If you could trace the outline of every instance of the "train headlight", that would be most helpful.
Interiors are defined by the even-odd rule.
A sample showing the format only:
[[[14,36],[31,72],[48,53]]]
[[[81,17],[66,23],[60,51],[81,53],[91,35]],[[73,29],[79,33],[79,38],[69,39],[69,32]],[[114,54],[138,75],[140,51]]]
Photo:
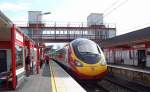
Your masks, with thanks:
[[[82,67],[84,65],[78,61],[74,61],[75,66]]]

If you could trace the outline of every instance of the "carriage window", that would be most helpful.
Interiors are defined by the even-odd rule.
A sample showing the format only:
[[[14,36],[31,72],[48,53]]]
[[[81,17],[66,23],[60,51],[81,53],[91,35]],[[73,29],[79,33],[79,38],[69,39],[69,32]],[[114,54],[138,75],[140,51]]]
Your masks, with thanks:
[[[20,46],[16,45],[16,67],[19,68],[23,66],[23,48]]]

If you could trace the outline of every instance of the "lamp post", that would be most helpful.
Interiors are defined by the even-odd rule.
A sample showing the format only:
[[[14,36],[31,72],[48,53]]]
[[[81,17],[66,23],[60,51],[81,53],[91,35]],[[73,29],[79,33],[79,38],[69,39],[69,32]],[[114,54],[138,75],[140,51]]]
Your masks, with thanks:
[[[39,73],[39,66],[40,66],[40,61],[39,60],[40,60],[40,47],[39,47],[39,42],[37,43],[37,67],[36,66],[37,74]],[[37,31],[36,33],[39,33],[38,30],[40,24],[42,24],[39,22],[39,16],[48,15],[48,14],[51,14],[51,12],[45,12],[46,13],[38,14],[36,15],[36,21],[37,23],[36,23],[36,31]],[[39,23],[38,22],[39,22]],[[39,34],[38,35],[39,35]],[[38,37],[38,36],[37,36]],[[37,39],[38,39],[38,38]]]

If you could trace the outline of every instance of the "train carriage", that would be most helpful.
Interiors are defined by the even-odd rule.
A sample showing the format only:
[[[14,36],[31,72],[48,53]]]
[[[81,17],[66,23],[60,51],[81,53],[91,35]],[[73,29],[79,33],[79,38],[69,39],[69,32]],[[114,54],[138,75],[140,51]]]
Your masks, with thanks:
[[[56,51],[56,55],[55,59],[59,62],[66,66],[67,67],[72,70],[76,77],[78,77],[80,79],[97,79],[101,78],[105,76],[107,72],[107,66],[106,62],[105,57],[100,47],[94,42],[90,40],[82,38],[80,38],[75,40],[74,40],[65,46],[61,49]]]

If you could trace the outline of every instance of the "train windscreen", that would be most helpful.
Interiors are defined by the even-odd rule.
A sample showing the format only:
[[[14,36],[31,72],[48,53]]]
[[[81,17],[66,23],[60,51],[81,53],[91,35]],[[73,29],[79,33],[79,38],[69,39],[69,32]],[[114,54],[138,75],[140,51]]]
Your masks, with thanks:
[[[99,50],[98,49],[97,44],[92,41],[88,40],[81,40],[83,41],[79,41],[72,44],[74,49],[74,51],[78,58],[84,62],[88,64],[94,64],[98,63],[101,57],[101,55],[99,54],[101,54]]]
[[[90,42],[86,43],[84,42],[80,44],[79,43],[78,47],[77,47],[79,52],[82,53],[88,53],[91,54],[89,53],[94,54],[99,54],[101,52],[99,52],[96,44],[91,42],[89,43]]]

